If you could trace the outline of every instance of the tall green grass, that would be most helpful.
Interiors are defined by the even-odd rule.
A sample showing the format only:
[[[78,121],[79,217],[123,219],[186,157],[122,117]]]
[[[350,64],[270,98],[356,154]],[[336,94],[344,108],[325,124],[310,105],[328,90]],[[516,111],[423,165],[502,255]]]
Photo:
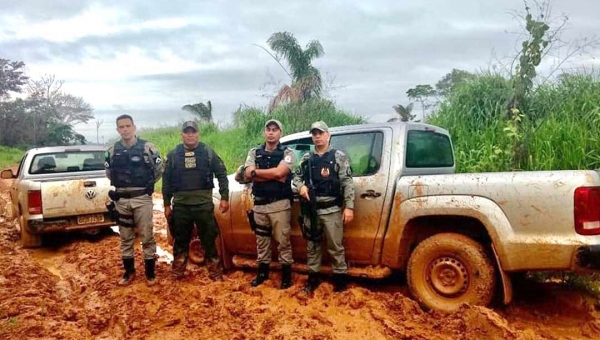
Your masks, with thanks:
[[[507,129],[509,122],[506,108],[511,95],[511,82],[498,74],[481,74],[454,90],[440,106],[438,111],[429,118],[428,122],[448,129],[452,136],[456,154],[457,172],[528,170],[592,169],[600,168],[600,145],[598,141],[598,132],[600,128],[600,82],[597,74],[573,74],[560,76],[557,81],[537,86],[525,99],[522,104],[524,116],[520,127],[525,146],[524,152],[525,156],[515,169],[511,163],[512,140]]]
[[[0,145],[0,170],[14,165],[18,165],[18,164],[23,156],[25,151],[20,149],[3,146]]]

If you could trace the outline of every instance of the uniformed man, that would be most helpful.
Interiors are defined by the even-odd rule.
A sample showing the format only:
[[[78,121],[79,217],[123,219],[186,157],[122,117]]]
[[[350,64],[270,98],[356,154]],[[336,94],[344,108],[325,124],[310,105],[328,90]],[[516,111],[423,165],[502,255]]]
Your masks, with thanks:
[[[117,222],[119,229],[121,244],[122,259],[125,272],[118,285],[128,285],[135,278],[134,253],[134,242],[137,231],[141,240],[143,252],[147,284],[152,285],[156,283],[155,272],[155,262],[156,244],[153,231],[153,205],[152,198],[155,182],[159,180],[163,171],[163,163],[159,152],[153,144],[135,136],[136,128],[132,116],[124,114],[116,118],[117,130],[122,139],[108,148],[105,157],[106,174],[117,191],[112,191],[108,194],[115,203]]]
[[[310,130],[315,148],[314,152],[309,152],[301,158],[300,165],[294,176],[293,182],[301,197],[306,200],[316,199],[317,225],[317,235],[323,233],[326,238],[328,251],[331,257],[332,264],[334,291],[338,292],[346,289],[348,265],[345,260],[345,250],[343,244],[343,225],[349,223],[353,220],[354,196],[354,185],[348,158],[342,151],[329,148],[330,134],[326,123],[319,121],[312,124]],[[307,247],[307,263],[309,271],[307,282],[303,290],[307,293],[312,293],[320,284],[319,274],[322,260],[321,242],[309,239]],[[309,197],[309,184],[313,189],[316,197]],[[303,223],[310,226],[310,218],[305,215]]]
[[[283,134],[282,124],[279,120],[272,119],[267,121],[264,127],[265,143],[249,151],[246,159],[243,178],[253,182],[252,191],[254,198],[254,204],[253,213],[249,214],[256,236],[258,272],[256,277],[250,282],[255,288],[269,278],[269,268],[272,256],[271,251],[271,237],[273,236],[278,244],[278,259],[282,267],[281,289],[287,289],[292,285],[291,268],[293,261],[290,239],[291,227],[291,202],[293,198],[293,193],[291,187],[292,169],[295,162],[295,156],[292,150],[281,145],[279,141]]]
[[[183,124],[181,134],[183,143],[179,145],[166,156],[162,190],[164,202],[164,212],[167,219],[173,217],[173,227],[172,234],[174,238],[172,272],[174,279],[180,279],[184,276],[189,254],[189,245],[191,240],[194,224],[197,226],[200,239],[204,249],[209,277],[213,280],[222,280],[222,269],[215,243],[219,230],[214,218],[214,206],[213,199],[214,177],[218,179],[220,196],[219,211],[224,214],[229,208],[229,195],[227,171],[223,162],[213,149],[199,141],[199,130],[196,121],[188,121]]]

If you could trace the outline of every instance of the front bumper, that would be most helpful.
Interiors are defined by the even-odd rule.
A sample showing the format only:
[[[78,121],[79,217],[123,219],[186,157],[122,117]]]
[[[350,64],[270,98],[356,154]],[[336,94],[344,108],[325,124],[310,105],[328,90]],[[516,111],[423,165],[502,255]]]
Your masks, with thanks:
[[[589,245],[591,246],[586,246],[578,248],[576,255],[575,261],[577,266],[583,269],[592,270],[600,270],[600,245]]]

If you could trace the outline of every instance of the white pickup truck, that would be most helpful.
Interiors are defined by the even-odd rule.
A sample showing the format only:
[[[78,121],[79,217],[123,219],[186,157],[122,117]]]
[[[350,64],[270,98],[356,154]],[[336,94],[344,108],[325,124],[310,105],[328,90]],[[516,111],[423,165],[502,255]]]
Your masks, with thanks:
[[[101,146],[82,145],[84,146],[62,146],[31,149],[26,152],[20,163],[16,174],[10,169],[3,170],[0,175],[4,179],[15,179],[10,189],[13,216],[17,216],[21,231],[21,240],[23,247],[37,247],[41,245],[41,234],[74,230],[83,230],[94,234],[102,229],[116,224],[109,218],[106,204],[108,200],[108,192],[111,188],[110,181],[105,177],[104,158],[105,149]]]

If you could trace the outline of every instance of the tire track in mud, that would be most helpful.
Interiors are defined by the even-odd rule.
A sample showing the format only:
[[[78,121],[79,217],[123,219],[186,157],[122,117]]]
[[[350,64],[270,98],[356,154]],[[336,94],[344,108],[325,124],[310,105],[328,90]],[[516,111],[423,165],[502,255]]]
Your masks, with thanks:
[[[118,234],[109,234],[94,243],[75,235],[58,240],[57,244],[41,251],[23,250],[19,245],[18,229],[7,210],[7,193],[0,192],[4,214],[0,218],[0,339],[29,338],[86,339],[156,339],[165,340],[187,338],[250,339],[565,339],[600,338],[600,325],[593,304],[579,292],[550,291],[542,294],[540,299],[518,299],[512,306],[495,309],[466,305],[452,315],[424,311],[400,290],[366,282],[352,282],[344,293],[333,293],[331,284],[325,281],[310,298],[299,292],[306,281],[305,275],[293,274],[294,286],[284,291],[278,289],[280,277],[278,272],[272,273],[269,281],[256,289],[249,286],[253,273],[239,270],[226,273],[224,282],[209,281],[206,268],[190,264],[185,279],[175,282],[170,279],[170,264],[159,260],[157,267],[158,285],[146,287],[140,249],[136,249],[136,280],[129,287],[119,287],[115,283],[122,274]],[[155,214],[157,243],[167,250],[164,218],[158,210]]]

